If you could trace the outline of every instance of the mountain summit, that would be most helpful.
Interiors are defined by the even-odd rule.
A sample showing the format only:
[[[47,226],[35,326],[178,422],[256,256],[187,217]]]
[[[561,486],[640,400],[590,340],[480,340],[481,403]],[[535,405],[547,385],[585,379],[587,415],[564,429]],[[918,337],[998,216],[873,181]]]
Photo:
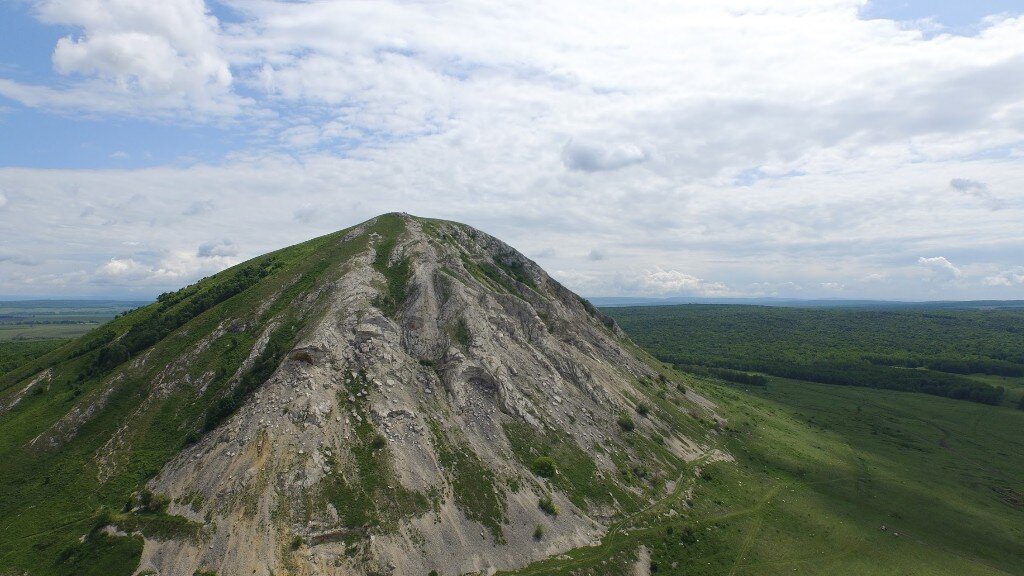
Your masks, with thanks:
[[[708,430],[716,420],[711,403],[671,381],[658,363],[638,349],[611,321],[508,245],[467,225],[388,213],[351,228],[260,257],[158,299],[0,379],[1,533],[0,567],[35,574],[428,574],[457,574],[511,569],[600,540],[611,525],[655,504],[699,458],[715,457]]]

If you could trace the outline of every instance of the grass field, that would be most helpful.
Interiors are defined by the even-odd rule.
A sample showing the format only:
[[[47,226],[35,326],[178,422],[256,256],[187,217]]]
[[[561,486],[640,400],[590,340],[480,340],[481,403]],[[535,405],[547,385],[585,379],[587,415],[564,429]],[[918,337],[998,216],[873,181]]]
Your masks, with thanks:
[[[702,471],[687,479],[644,513],[616,524],[600,546],[576,550],[564,557],[535,564],[515,574],[611,574],[627,572],[642,545],[649,551],[652,573],[753,575],[768,574],[993,574],[1020,574],[1024,569],[1024,439],[1024,412],[916,394],[826,385],[772,378],[767,386],[745,390],[681,375],[717,401],[728,422],[721,430],[725,445],[737,462],[694,463]]]
[[[109,321],[121,313],[144,304],[143,302],[117,301],[31,300],[33,301],[0,301],[0,342],[76,338]]]
[[[674,372],[667,363],[659,367],[670,379],[683,382],[714,400],[726,422],[718,428],[721,444],[736,462],[695,462],[666,495],[635,516],[615,521],[602,543],[532,565],[514,574],[631,574],[639,558],[652,574],[704,575],[826,574],[853,575],[979,575],[1024,574],[1024,412],[1008,405],[994,406],[902,391],[824,384],[767,375],[765,386],[743,386],[695,374]],[[684,307],[689,320],[680,326],[676,315],[659,318],[656,309],[614,310],[633,339],[651,346],[651,351],[696,354],[711,350],[727,361],[729,351],[756,347],[755,358],[792,357],[796,362],[837,352],[839,356],[886,350],[864,319],[845,317],[863,328],[861,336],[843,338],[834,324],[792,337],[791,315],[804,315],[805,311],[775,313],[756,307],[729,307],[728,314],[694,319],[701,307]],[[890,353],[939,358],[957,342],[957,333],[940,334],[921,328],[934,320],[949,326],[949,316],[915,318],[917,335],[931,333],[933,338],[910,338]],[[991,321],[1005,327],[1006,318],[969,317],[970,346],[977,350],[998,350],[1020,325],[986,340],[984,324]],[[1018,398],[1024,389],[1024,378],[972,373],[963,377],[1006,389],[1007,400]],[[895,315],[886,330],[896,340],[903,316]],[[872,313],[870,325],[890,321]],[[752,323],[760,327],[747,333],[744,327]],[[826,341],[820,349],[807,341]],[[832,315],[820,309],[813,315]]]

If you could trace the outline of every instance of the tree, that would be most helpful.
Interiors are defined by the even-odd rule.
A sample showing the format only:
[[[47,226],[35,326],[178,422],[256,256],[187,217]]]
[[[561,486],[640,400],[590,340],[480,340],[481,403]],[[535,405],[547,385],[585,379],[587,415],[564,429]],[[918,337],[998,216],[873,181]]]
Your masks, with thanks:
[[[547,456],[540,456],[534,460],[531,466],[532,473],[545,478],[551,478],[555,476],[556,472],[556,465],[554,460]]]

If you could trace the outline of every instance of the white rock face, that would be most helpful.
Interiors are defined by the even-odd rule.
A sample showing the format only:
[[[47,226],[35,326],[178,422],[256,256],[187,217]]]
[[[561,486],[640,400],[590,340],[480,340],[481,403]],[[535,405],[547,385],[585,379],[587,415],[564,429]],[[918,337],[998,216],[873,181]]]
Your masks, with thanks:
[[[465,226],[402,217],[405,227],[391,255],[392,264],[408,261],[410,273],[405,298],[391,318],[377,306],[388,280],[373,266],[380,237],[372,237],[366,249],[341,266],[322,290],[322,307],[275,373],[223,424],[169,462],[149,487],[172,500],[168,511],[207,525],[205,537],[179,540],[147,540],[139,570],[174,575],[209,569],[221,575],[425,574],[434,568],[444,575],[508,569],[594,542],[605,531],[599,516],[578,507],[557,488],[550,493],[561,513],[552,518],[538,508],[538,498],[550,489],[516,458],[503,426],[523,422],[539,432],[562,432],[593,458],[600,474],[616,477],[617,469],[608,454],[630,449],[620,442],[616,417],[633,406],[638,378],[655,378],[654,371],[631,351],[627,339],[531,262],[500,241]],[[326,493],[341,478],[349,486],[366,486],[359,458],[386,456],[385,495],[421,494],[420,506],[381,525],[349,526],[342,518],[355,503]],[[457,498],[457,471],[445,466],[445,451],[468,451],[493,479],[504,516],[496,530],[475,518],[474,506]],[[694,459],[708,448],[674,432],[653,417],[639,420],[637,433],[658,433],[679,458]],[[543,541],[532,538],[537,525],[544,526]],[[691,405],[707,402],[689,392]],[[373,447],[366,446],[367,430],[375,437]],[[517,283],[509,269],[530,284]]]

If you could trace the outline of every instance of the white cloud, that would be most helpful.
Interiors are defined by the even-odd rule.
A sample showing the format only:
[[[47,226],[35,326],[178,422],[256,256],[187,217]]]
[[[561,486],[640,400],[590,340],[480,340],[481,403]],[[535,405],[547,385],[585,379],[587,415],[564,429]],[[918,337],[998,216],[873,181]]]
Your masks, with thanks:
[[[203,0],[39,0],[35,5],[38,18],[45,23],[69,27],[75,32],[58,40],[52,54],[53,70],[72,79],[68,88],[21,84],[0,78],[0,94],[32,106],[126,114],[150,114],[181,110],[218,115],[237,112],[244,99],[233,94],[231,65],[221,50],[222,39],[219,23],[207,10]]]
[[[1011,287],[1024,285],[1024,267],[1011,270],[1006,270],[994,275],[985,277],[983,280],[984,285],[992,287]]]
[[[657,268],[646,272],[638,281],[641,293],[659,295],[680,295],[727,296],[736,294],[727,286],[719,282],[708,282],[695,276],[676,270],[668,270]]]
[[[4,193],[0,192],[0,210],[2,210],[7,207],[8,203],[8,199]]]
[[[934,257],[918,257],[918,264],[927,268],[933,273],[933,277],[946,281],[960,278],[964,275],[961,270],[952,263],[947,258],[940,256]]]
[[[111,278],[133,276],[146,269],[130,258],[112,258],[96,271],[99,276]]]
[[[572,288],[595,295],[673,289],[816,296],[838,282],[849,292],[877,297],[987,294],[981,280],[1019,264],[1024,198],[1015,193],[1024,174],[1024,18],[998,17],[985,22],[974,36],[929,35],[890,21],[860,19],[861,0],[556,3],[541,11],[523,3],[303,2],[228,0],[232,21],[219,23],[200,0],[48,0],[39,2],[41,17],[72,29],[52,55],[59,74],[31,86],[0,77],[0,94],[46,110],[173,117],[186,123],[214,122],[242,145],[223,160],[132,170],[70,170],[0,169],[0,189],[29,190],[0,213],[7,249],[43,260],[37,278],[98,270],[130,240],[133,261],[167,290],[187,279],[156,270],[202,271],[207,262],[176,266],[161,261],[177,250],[200,262],[198,244],[211,240],[210,228],[231,239],[241,259],[394,210],[467,221],[540,258]],[[958,266],[932,260],[908,267],[922,254],[947,254]],[[19,279],[0,277],[0,292],[19,293]],[[756,175],[746,187],[734,185],[740,174]],[[597,246],[615,246],[614,258],[605,258]],[[920,282],[924,274],[959,282]],[[651,270],[665,273],[639,282]]]
[[[194,251],[179,249],[157,254],[143,252],[136,255],[113,257],[97,268],[87,282],[102,286],[113,286],[133,288],[155,289],[167,286],[179,287],[205,275],[209,275],[238,262],[232,253],[230,240],[204,244]]]

